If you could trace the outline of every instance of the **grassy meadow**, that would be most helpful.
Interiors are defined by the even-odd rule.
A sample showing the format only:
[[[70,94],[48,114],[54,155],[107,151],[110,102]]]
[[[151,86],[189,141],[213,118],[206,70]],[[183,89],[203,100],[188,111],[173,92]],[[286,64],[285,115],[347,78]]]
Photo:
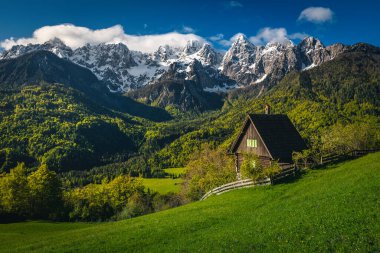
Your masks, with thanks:
[[[208,199],[165,211],[117,222],[91,223],[75,223],[27,222],[0,225],[0,252],[7,252],[216,252],[380,252],[380,153],[374,153],[358,159],[316,170],[310,171],[301,177],[291,182],[270,186],[237,190],[217,196],[213,196]]]
[[[156,191],[162,194],[165,194],[170,192],[177,193],[180,191],[182,182],[183,182],[183,179],[179,178],[174,179],[170,178],[143,178],[143,185],[147,188],[153,191]]]

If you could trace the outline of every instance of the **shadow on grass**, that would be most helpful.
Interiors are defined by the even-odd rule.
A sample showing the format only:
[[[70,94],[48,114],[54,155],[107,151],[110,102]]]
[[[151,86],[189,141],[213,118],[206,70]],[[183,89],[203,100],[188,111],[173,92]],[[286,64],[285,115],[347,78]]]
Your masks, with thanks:
[[[1,214],[0,217],[0,224],[7,224],[12,223],[23,222],[27,220],[25,217],[21,217],[16,215],[10,214]]]
[[[302,177],[304,175],[308,173],[305,171],[299,171],[294,175],[288,176],[284,178],[276,180],[275,181],[273,184],[273,185],[288,184],[295,183],[299,181]]]
[[[343,157],[334,161],[324,164],[318,164],[313,167],[312,170],[320,170],[333,169],[337,167],[338,167],[339,164],[343,162],[346,162],[354,160],[359,158],[361,157],[346,156],[344,157]]]

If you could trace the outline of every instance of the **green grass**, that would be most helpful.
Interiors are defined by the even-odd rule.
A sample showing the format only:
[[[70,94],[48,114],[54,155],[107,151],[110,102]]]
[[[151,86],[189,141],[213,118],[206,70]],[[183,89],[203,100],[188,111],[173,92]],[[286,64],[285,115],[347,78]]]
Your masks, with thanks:
[[[144,186],[154,191],[156,191],[162,194],[168,193],[171,192],[177,193],[179,192],[181,188],[181,183],[184,181],[180,178],[175,179],[169,178],[143,178],[143,182]]]
[[[359,159],[316,171],[311,171],[300,179],[290,183],[264,187],[236,190],[195,203],[157,213],[119,222],[99,223],[65,223],[31,222],[0,225],[0,251],[5,252],[147,252],[380,252],[380,152]]]
[[[163,170],[167,173],[170,174],[177,176],[183,175],[185,173],[185,169],[184,167],[180,167],[178,168],[168,168]]]

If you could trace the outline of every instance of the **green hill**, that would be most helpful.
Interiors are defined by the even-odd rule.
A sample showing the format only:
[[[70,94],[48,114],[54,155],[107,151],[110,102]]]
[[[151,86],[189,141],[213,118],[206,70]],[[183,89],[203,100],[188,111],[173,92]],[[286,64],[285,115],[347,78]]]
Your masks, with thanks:
[[[222,110],[218,111],[219,115],[202,124],[187,122],[187,127],[193,125],[194,129],[181,135],[176,139],[156,153],[153,160],[157,161],[154,167],[164,168],[185,166],[194,151],[204,143],[215,145],[222,145],[226,150],[239,132],[247,113],[263,113],[264,104],[270,104],[273,114],[287,114],[303,138],[316,150],[322,150],[320,138],[323,133],[331,130],[330,128],[336,124],[352,124],[364,122],[377,130],[379,126],[380,104],[380,50],[376,47],[360,43],[353,46],[346,52],[332,60],[309,70],[289,73],[276,85],[271,88],[262,96],[258,96],[246,89],[240,89],[235,92],[241,95],[231,93]],[[164,130],[158,129],[155,135],[161,138],[166,134]],[[362,147],[357,149],[367,149],[371,147]]]
[[[380,164],[380,152],[362,158],[321,169],[311,171],[293,182],[266,187],[237,190],[199,202],[157,213],[119,222],[97,223],[65,223],[31,222],[0,225],[0,252],[7,252],[161,252],[287,252],[378,252],[380,248]]]

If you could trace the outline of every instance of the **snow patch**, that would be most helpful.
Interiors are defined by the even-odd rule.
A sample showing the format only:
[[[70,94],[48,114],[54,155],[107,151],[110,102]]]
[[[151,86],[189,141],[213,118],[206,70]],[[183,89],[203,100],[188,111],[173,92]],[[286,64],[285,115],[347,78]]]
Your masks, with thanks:
[[[208,87],[204,88],[204,91],[208,92],[212,92],[216,93],[221,92],[225,93],[226,92],[233,89],[241,88],[241,86],[237,85],[238,84],[232,85],[230,86],[225,83],[224,82],[222,86],[220,86]]]
[[[263,75],[261,78],[257,79],[254,83],[256,83],[254,84],[259,83],[265,80],[267,76],[267,74]]]
[[[308,70],[317,66],[317,65],[313,63],[310,65],[302,68],[302,71]]]
[[[257,96],[257,98],[261,96],[264,91],[264,85],[263,85],[260,90]]]
[[[262,51],[262,55],[264,55],[274,51],[277,51],[277,47],[273,46],[266,48]]]

